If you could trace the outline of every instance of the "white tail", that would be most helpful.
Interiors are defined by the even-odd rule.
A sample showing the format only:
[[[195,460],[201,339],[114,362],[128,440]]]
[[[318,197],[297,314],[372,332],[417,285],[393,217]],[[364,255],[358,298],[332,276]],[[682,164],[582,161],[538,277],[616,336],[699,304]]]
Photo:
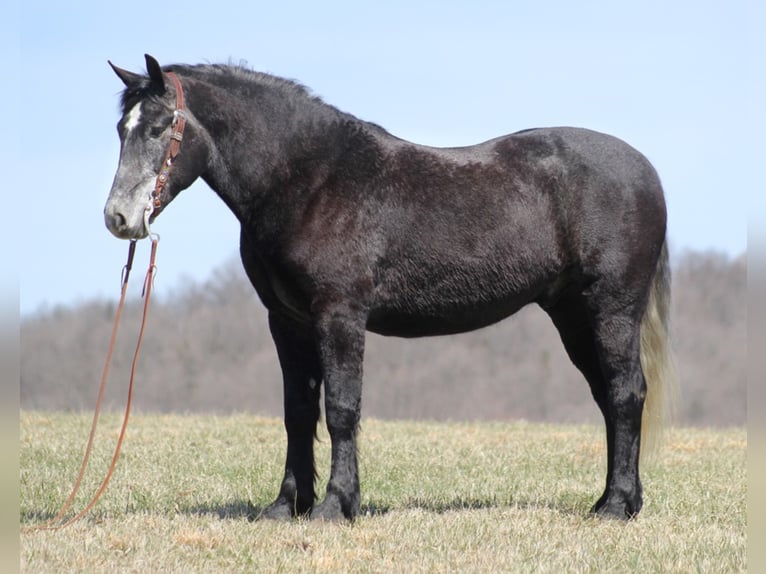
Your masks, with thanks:
[[[648,305],[642,321],[640,335],[640,360],[647,387],[642,420],[641,452],[642,458],[655,452],[660,444],[663,428],[670,423],[674,414],[678,393],[679,378],[670,347],[669,324],[670,302],[670,286],[671,282],[667,242],[662,247],[651,289]]]

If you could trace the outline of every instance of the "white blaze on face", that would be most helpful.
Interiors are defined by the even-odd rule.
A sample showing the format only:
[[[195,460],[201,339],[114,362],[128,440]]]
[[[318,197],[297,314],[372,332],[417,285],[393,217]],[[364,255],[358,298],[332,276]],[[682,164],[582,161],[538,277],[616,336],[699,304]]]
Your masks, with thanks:
[[[155,185],[156,176],[148,166],[141,165],[140,158],[131,157],[140,143],[130,136],[140,123],[142,114],[140,102],[127,112],[122,122],[121,130],[122,150],[117,172],[104,210],[107,228],[116,236],[122,238],[143,238],[149,233],[147,208],[152,202],[152,195]]]
[[[141,114],[141,103],[138,103],[131,109],[127,115],[124,125],[125,130],[127,135],[132,130],[138,125]]]

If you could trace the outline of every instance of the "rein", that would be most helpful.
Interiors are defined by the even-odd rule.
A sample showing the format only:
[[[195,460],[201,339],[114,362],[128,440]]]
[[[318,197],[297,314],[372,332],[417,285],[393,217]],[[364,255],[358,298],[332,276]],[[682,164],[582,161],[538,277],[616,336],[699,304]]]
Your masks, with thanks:
[[[79,520],[94,507],[109,483],[116,466],[127,427],[132,403],[135,374],[149,310],[150,297],[156,271],[156,257],[159,235],[151,233],[149,226],[149,218],[154,211],[162,206],[162,195],[170,174],[175,158],[179,152],[186,121],[182,86],[174,73],[168,71],[167,76],[173,81],[176,91],[176,108],[173,116],[171,141],[160,168],[152,195],[145,211],[144,220],[145,228],[151,238],[151,249],[149,265],[144,281],[142,295],[144,299],[142,318],[132,362],[126,406],[122,424],[109,469],[99,488],[89,503],[71,519],[59,524],[64,515],[72,504],[79,490],[90,457],[99,418],[119,325],[126,297],[128,281],[132,267],[137,240],[130,239],[127,261],[123,268],[121,278],[121,294],[111,335],[87,444],[76,480],[71,492],[63,506],[56,515],[43,524],[23,529],[23,532],[61,529]]]

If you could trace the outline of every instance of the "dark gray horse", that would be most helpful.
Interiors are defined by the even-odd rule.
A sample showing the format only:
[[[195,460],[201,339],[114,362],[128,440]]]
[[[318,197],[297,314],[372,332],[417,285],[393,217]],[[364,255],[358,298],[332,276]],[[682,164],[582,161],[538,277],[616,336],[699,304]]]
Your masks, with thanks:
[[[625,519],[636,515],[643,505],[638,463],[643,431],[661,422],[664,398],[673,383],[667,346],[669,284],[665,205],[659,177],[644,156],[618,139],[583,129],[557,128],[527,130],[469,147],[441,149],[412,144],[326,104],[293,82],[227,65],[161,66],[147,55],[147,76],[113,68],[125,85],[118,129],[121,142],[120,162],[105,210],[106,227],[119,238],[141,238],[148,233],[147,224],[182,190],[201,177],[231,209],[241,224],[240,252],[246,272],[266,308],[283,373],[287,451],[284,480],[276,500],[263,513],[266,517],[285,518],[310,513],[311,518],[352,519],[360,510],[356,441],[360,418],[365,331],[408,337],[464,332],[497,322],[533,302],[550,314],[571,360],[586,378],[606,423],[608,454],[606,489],[594,506],[595,513]],[[170,138],[178,89],[167,79],[169,70],[178,76],[186,102],[186,132],[159,205],[145,222],[145,209]],[[313,440],[320,413],[320,385],[325,384],[325,411],[332,447],[331,473],[324,500],[315,506]]]

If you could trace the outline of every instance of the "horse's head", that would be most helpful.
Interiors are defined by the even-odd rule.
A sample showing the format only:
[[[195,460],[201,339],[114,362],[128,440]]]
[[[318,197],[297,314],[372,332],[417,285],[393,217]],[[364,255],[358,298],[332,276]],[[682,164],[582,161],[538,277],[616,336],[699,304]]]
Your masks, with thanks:
[[[164,188],[159,202],[154,202],[153,194],[158,175],[163,166],[175,130],[178,102],[178,91],[155,59],[146,54],[147,76],[132,73],[110,64],[126,87],[122,97],[123,114],[117,126],[121,144],[119,164],[104,211],[106,227],[118,238],[129,239],[144,238],[149,232],[148,225],[179,192],[190,185],[204,170],[208,157],[201,131],[186,109],[186,125],[179,154],[172,162],[172,171]]]

